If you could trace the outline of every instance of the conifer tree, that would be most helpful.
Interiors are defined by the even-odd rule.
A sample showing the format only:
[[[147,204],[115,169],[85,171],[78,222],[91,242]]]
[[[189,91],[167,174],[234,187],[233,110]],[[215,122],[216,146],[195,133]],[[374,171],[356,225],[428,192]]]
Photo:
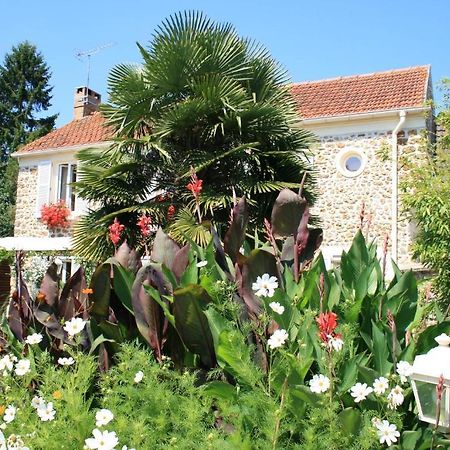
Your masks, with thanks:
[[[51,105],[51,94],[52,88],[49,84],[51,72],[42,55],[33,44],[25,41],[12,48],[10,52],[6,54],[2,65],[0,65],[0,227],[0,236],[12,235],[15,199],[15,190],[17,174],[17,163],[9,156],[22,145],[46,134],[53,129],[57,115],[42,116],[42,112],[46,111]]]

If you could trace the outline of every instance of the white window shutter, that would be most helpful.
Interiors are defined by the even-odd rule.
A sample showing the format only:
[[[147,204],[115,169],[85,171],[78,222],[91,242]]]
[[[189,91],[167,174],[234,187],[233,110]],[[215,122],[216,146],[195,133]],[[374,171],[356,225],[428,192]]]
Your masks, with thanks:
[[[35,213],[37,218],[41,217],[41,208],[44,204],[48,204],[50,199],[51,173],[51,161],[43,161],[38,164],[37,183],[37,188],[36,209]]]

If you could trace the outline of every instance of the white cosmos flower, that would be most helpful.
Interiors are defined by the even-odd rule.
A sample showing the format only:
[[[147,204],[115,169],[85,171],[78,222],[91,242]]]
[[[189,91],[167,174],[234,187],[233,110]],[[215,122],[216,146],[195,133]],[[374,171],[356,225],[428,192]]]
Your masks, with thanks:
[[[88,449],[108,450],[112,450],[118,445],[119,441],[115,432],[101,431],[95,428],[92,433],[94,437],[86,439],[85,443]]]
[[[30,360],[26,359],[22,359],[16,364],[15,371],[16,375],[20,376],[24,376],[26,374],[30,371],[30,367],[31,363]]]
[[[37,413],[41,420],[42,421],[50,421],[54,420],[56,412],[53,408],[53,404],[54,403],[50,402],[48,403],[43,405],[37,408]]]
[[[96,425],[97,427],[101,427],[108,424],[114,417],[113,413],[109,410],[107,409],[100,409],[96,414]]]
[[[344,341],[340,338],[335,338],[331,336],[328,341],[328,345],[330,349],[332,349],[336,351],[341,351],[343,347],[344,343]]]
[[[7,354],[1,358],[0,361],[0,371],[7,371],[11,372],[13,369],[14,362],[17,362],[17,358],[16,357],[12,355]]]
[[[373,385],[373,389],[375,394],[377,395],[381,395],[385,393],[385,392],[389,387],[389,381],[387,378],[383,377],[378,377],[380,378],[375,379]]]
[[[373,390],[370,386],[369,388],[366,383],[356,383],[351,389],[351,396],[354,397],[354,402],[358,403],[366,399],[369,394],[373,392]]]
[[[376,425],[378,437],[381,445],[385,443],[389,448],[393,443],[397,442],[397,438],[400,437],[400,433],[397,430],[396,425],[390,423],[386,420],[380,421]]]
[[[63,327],[66,332],[72,337],[81,332],[84,328],[86,324],[86,320],[85,322],[82,318],[75,318],[75,317],[65,323],[64,327]]]
[[[268,340],[268,345],[270,349],[274,349],[282,346],[288,338],[288,333],[283,329],[277,329]]]
[[[144,373],[142,371],[138,371],[135,375],[134,380],[135,383],[140,383],[144,377]]]
[[[11,434],[8,438],[4,447],[0,447],[1,450],[29,450],[29,448],[25,446],[23,440],[22,440],[20,435]]]
[[[388,395],[387,400],[388,398],[388,407],[391,409],[395,409],[402,404],[404,400],[403,389],[398,385],[396,385],[391,391]]]
[[[201,261],[196,264],[197,268],[200,268],[205,266],[209,263],[205,260]]]
[[[276,288],[278,288],[278,282],[276,276],[270,276],[267,272],[261,276],[258,276],[256,281],[252,285],[252,289],[257,296],[264,297],[272,297]]]
[[[310,386],[310,390],[315,393],[323,393],[327,391],[329,389],[330,385],[330,381],[328,377],[324,375],[321,374],[317,375],[317,374],[313,376],[313,377],[309,382]]]
[[[74,364],[75,362],[75,360],[71,357],[66,358],[64,357],[60,357],[58,360],[58,364],[62,365],[63,366],[69,366]]]
[[[284,305],[283,307],[279,302],[271,302],[270,304],[269,302],[269,307],[275,312],[280,315],[281,315],[284,313],[285,309]]]
[[[43,337],[43,335],[39,333],[35,333],[26,337],[25,342],[30,345],[37,344],[38,344],[42,341]]]
[[[13,421],[15,417],[16,413],[16,408],[12,405],[8,405],[4,412],[3,419],[5,423],[9,423]]]
[[[44,407],[46,404],[45,400],[42,397],[38,396],[34,396],[31,402],[31,406],[35,409],[37,409],[41,407]]]
[[[397,372],[400,376],[401,381],[402,383],[406,383],[407,381],[407,377],[411,376],[413,372],[413,368],[411,364],[406,361],[399,361],[397,364]]]
[[[122,448],[122,450],[137,450],[134,448],[128,448],[125,444]]]

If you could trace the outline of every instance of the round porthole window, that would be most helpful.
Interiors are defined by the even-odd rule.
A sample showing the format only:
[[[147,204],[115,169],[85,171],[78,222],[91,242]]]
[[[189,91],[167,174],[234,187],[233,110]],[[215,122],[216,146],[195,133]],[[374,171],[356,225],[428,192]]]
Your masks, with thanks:
[[[360,175],[364,169],[365,163],[365,155],[361,151],[357,150],[345,150],[340,152],[337,158],[337,168],[344,176],[349,177],[354,177]]]

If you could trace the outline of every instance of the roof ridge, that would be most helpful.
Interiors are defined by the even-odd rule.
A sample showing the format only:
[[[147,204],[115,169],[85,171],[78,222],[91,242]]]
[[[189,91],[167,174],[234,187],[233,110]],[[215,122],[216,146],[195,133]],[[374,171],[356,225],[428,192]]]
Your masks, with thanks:
[[[377,75],[381,75],[393,73],[412,71],[415,69],[425,69],[429,72],[432,64],[422,65],[412,66],[404,68],[391,69],[383,71],[374,72],[354,75],[347,75],[316,80],[309,80],[297,82],[292,82],[288,85],[294,87],[300,85],[315,84],[327,82],[336,81],[344,79],[357,79]]]

